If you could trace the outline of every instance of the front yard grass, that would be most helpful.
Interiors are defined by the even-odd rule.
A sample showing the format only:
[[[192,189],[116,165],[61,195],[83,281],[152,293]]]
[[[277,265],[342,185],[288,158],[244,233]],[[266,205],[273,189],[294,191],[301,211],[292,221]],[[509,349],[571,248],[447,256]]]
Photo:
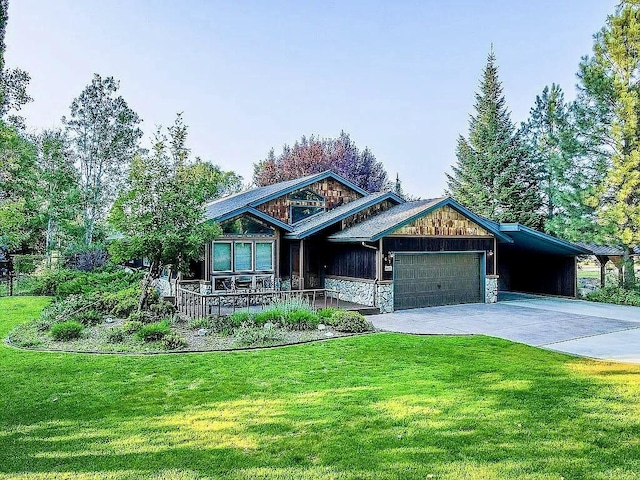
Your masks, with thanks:
[[[637,479],[640,471],[640,367],[579,359],[489,337],[442,337],[377,334],[261,351],[145,356],[118,356],[33,352],[0,346],[0,478],[54,479],[185,479],[208,478],[249,479],[443,479],[514,479]],[[49,300],[35,297],[0,298],[0,338],[4,338],[15,325],[36,318]]]

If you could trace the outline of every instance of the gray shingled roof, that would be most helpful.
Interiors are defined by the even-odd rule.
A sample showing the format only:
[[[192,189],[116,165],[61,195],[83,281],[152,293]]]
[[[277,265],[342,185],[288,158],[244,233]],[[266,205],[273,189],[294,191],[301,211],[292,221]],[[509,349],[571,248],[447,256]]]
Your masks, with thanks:
[[[444,200],[446,197],[439,198],[407,202],[396,206],[349,228],[330,236],[329,239],[339,241],[366,241],[371,239],[377,235],[402,223],[417,215]]]
[[[380,202],[387,198],[393,199],[398,203],[404,202],[401,198],[392,193],[393,192],[376,192],[342,205],[326,212],[315,215],[294,225],[293,231],[285,235],[286,238],[293,238],[297,239],[305,237],[319,228],[323,228],[331,225],[357,212],[362,209]]]
[[[619,256],[623,255],[623,251],[621,247],[604,245],[599,245],[583,243],[577,243],[582,247],[590,251],[595,255],[614,256]],[[640,255],[640,246],[634,248],[634,253]]]
[[[220,217],[259,201],[262,199],[267,198],[281,191],[286,191],[299,184],[302,184],[309,180],[322,175],[323,174],[314,174],[308,176],[248,190],[216,200],[205,205],[206,212],[205,219],[210,220],[214,220]]]

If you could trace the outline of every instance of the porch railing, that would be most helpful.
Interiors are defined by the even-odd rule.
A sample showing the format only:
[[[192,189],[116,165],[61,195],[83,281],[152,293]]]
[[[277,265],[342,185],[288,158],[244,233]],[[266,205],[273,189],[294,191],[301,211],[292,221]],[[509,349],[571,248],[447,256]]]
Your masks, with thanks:
[[[314,306],[332,307],[339,308],[339,291],[330,289],[315,289],[279,291],[275,290],[218,292],[207,294],[194,290],[192,285],[186,285],[178,284],[176,299],[176,306],[179,312],[191,319],[200,318],[216,315],[231,314],[238,310],[246,309],[247,311],[263,309],[275,301],[305,300]]]

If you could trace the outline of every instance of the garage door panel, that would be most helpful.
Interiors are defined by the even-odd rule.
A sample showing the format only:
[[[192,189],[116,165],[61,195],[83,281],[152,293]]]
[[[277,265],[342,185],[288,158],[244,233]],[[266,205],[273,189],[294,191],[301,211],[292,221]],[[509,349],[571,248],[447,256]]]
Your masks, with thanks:
[[[481,302],[481,255],[477,253],[453,253],[419,254],[398,254],[395,258],[394,302],[396,310],[404,309],[443,305]]]

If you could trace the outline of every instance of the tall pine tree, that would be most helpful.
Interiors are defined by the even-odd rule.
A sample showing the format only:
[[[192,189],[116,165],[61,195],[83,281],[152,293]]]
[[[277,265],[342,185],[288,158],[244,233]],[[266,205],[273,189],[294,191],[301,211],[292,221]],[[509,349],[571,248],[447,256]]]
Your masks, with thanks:
[[[640,2],[636,0],[624,0],[617,7],[614,15],[609,16],[603,29],[595,36],[594,53],[592,57],[583,59],[580,69],[580,93],[587,112],[591,114],[588,118],[592,136],[599,140],[601,152],[608,156],[608,168],[604,179],[592,200],[592,205],[597,208],[597,215],[603,230],[608,233],[610,242],[622,246],[624,250],[624,285],[631,288],[635,283],[633,248],[640,244]]]
[[[537,228],[541,225],[540,207],[541,202],[534,172],[526,146],[511,120],[499,78],[495,55],[491,50],[480,85],[480,92],[476,94],[475,114],[471,116],[468,138],[459,137],[456,153],[458,162],[452,167],[453,173],[448,178],[448,192],[455,199],[477,213],[495,221],[504,222],[517,222]]]

